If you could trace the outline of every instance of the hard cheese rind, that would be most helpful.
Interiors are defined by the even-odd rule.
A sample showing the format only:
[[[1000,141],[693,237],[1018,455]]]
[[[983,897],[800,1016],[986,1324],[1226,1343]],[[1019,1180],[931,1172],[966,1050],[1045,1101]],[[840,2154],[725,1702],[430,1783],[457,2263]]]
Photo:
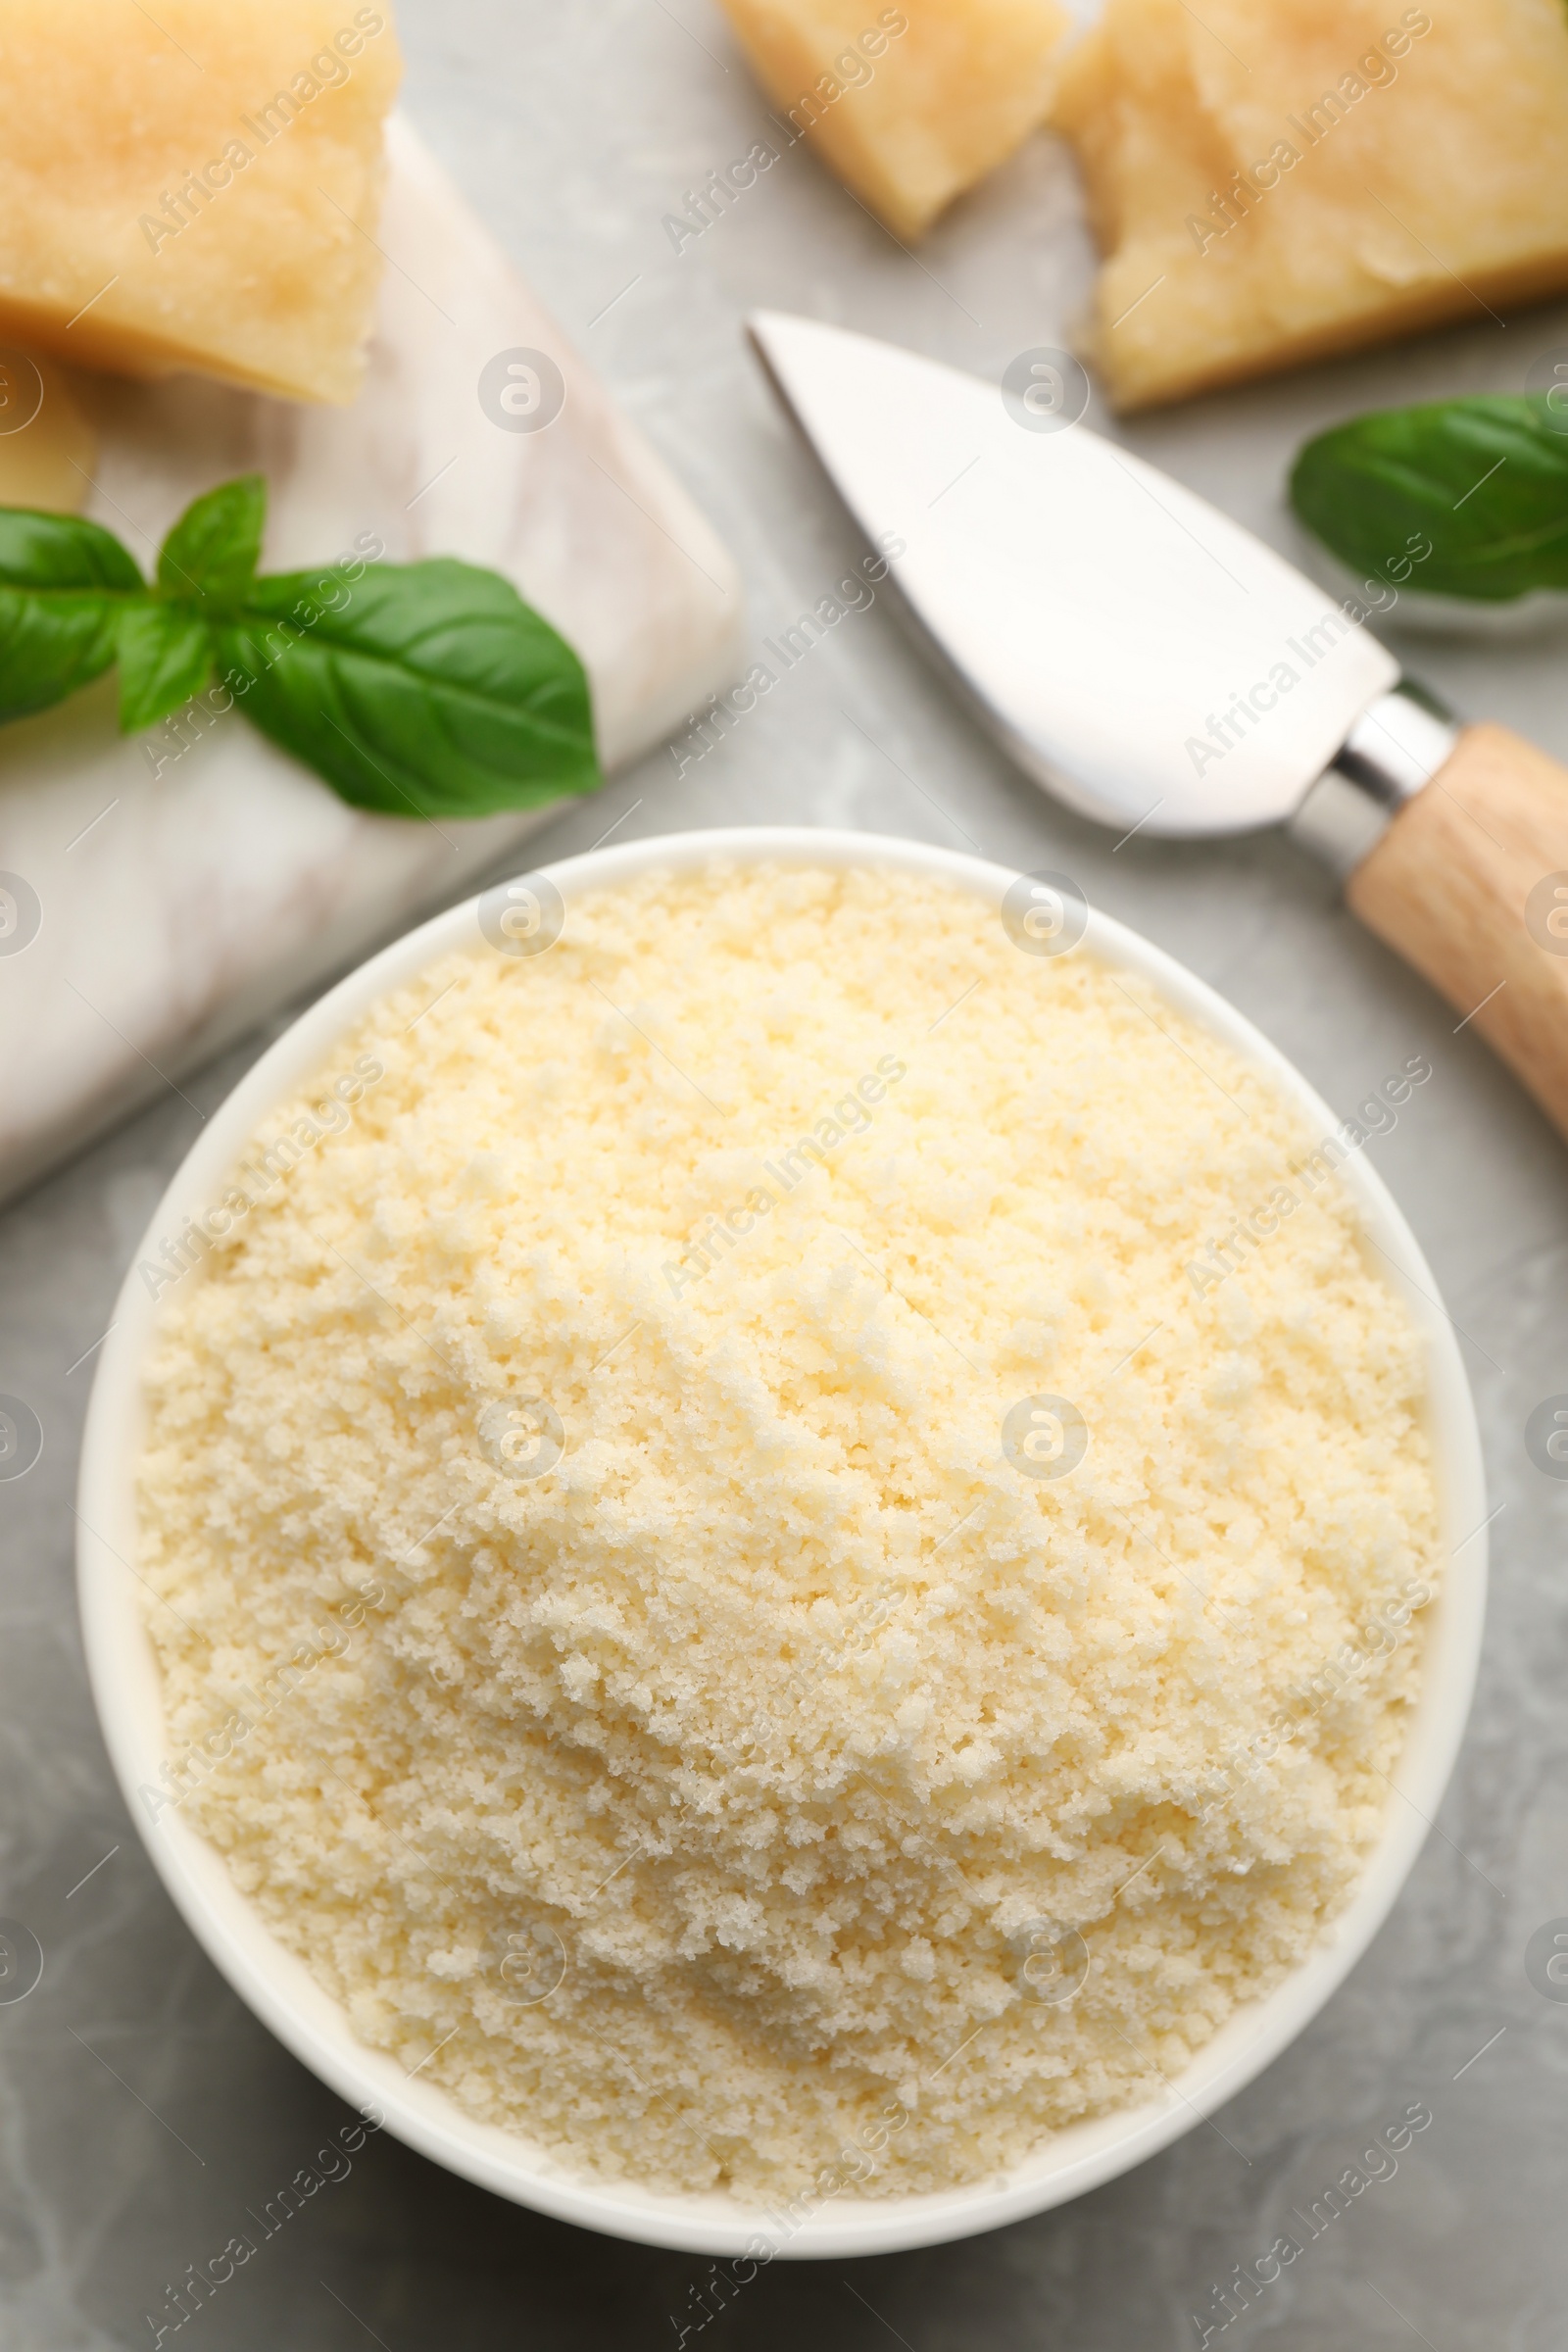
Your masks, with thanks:
[[[449,553],[502,570],[577,650],[590,676],[601,760],[612,768],[654,747],[740,662],[738,582],[724,548],[540,308],[413,134],[393,121],[383,236],[389,257],[365,392],[352,409],[301,409],[189,377],[155,386],[84,383],[103,444],[89,512],[149,562],[163,533],[197,493],[249,468],[267,473],[272,499],[264,563],[277,570],[332,563],[368,533],[394,562]],[[215,1051],[419,913],[462,895],[483,872],[524,864],[515,846],[544,820],[541,810],[431,825],[357,810],[259,736],[235,710],[214,721],[196,714],[139,740],[119,737],[113,678],[57,710],[0,731],[0,873],[25,885],[21,927],[0,925],[0,1196],[13,1191],[131,1106],[161,1097]],[[510,430],[476,397],[484,371],[515,353],[541,354],[560,368],[564,405],[544,430]]]
[[[1055,54],[1072,21],[1055,0],[906,0],[877,12],[863,0],[722,0],[748,57],[795,135],[807,136],[841,179],[899,236],[917,237],[952,200],[1005,159],[1040,122],[1052,98]]]
[[[1381,0],[1206,0],[1199,18],[1179,0],[1108,0],[1105,16],[1065,64],[1054,117],[1076,142],[1105,261],[1097,294],[1097,356],[1114,402],[1124,410],[1150,405],[1452,318],[1483,319],[1505,304],[1568,286],[1568,17],[1559,0],[1446,0],[1443,8],[1396,8]]]
[[[402,71],[388,5],[356,8],[352,0],[161,0],[152,14],[132,0],[8,0],[0,19],[0,336],[48,348],[82,365],[150,377],[187,368],[302,401],[348,402],[358,392],[382,261],[375,237],[383,177],[383,127]]]

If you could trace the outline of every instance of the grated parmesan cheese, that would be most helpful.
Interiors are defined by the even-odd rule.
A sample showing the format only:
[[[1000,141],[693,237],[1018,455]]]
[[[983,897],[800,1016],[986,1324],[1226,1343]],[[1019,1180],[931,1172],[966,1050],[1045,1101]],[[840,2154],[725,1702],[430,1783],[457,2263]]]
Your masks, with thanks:
[[[1214,1287],[1189,1271],[1217,1236],[1276,1194],[1314,1141],[1269,1081],[1133,979],[1089,956],[1021,953],[995,911],[956,887],[908,874],[718,865],[584,896],[547,955],[456,954],[364,1019],[312,1094],[280,1107],[249,1156],[245,1210],[164,1297],[142,1482],[142,1551],[175,1760],[152,1804],[178,1803],[368,2041],[575,2168],[670,2191],[724,2186],[760,2204],[949,2186],[1012,2165],[1055,2128],[1159,2091],[1233,2010],[1300,1961],[1347,1899],[1374,1838],[1419,1674],[1418,1609],[1432,1590],[1436,1518],[1418,1338],[1366,1256],[1338,1182],[1318,1185]],[[334,1076],[352,1114],[276,1174]]]

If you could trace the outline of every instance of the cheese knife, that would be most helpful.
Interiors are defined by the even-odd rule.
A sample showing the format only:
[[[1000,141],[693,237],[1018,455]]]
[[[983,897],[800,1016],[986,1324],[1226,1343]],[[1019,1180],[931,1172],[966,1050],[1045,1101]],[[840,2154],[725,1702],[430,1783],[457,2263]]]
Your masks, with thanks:
[[[883,550],[904,542],[887,575],[903,618],[1018,766],[1072,808],[1124,834],[1204,837],[1283,824],[1341,876],[1351,910],[1467,1016],[1568,1136],[1568,770],[1498,724],[1461,725],[1415,685],[1358,618],[1232,519],[1144,461],[1073,419],[1045,362],[1038,382],[1011,391],[851,330],[763,312],[748,322],[762,367],[860,529]]]

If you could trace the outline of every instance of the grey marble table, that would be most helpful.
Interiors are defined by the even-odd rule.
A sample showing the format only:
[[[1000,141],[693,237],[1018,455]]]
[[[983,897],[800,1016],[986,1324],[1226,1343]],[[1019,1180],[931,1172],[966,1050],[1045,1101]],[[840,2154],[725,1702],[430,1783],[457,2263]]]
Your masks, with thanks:
[[[1568,1910],[1568,1490],[1539,1473],[1522,1443],[1530,1409],[1568,1384],[1568,1189],[1562,1146],[1468,1030],[1347,918],[1326,879],[1273,838],[1180,850],[1136,838],[1121,848],[1055,808],[1006,767],[918,665],[879,601],[820,643],[720,749],[683,770],[664,754],[551,826],[541,856],[582,849],[622,814],[625,835],[719,821],[832,823],[978,847],[1001,861],[1070,869],[1097,903],[1144,930],[1232,997],[1343,1110],[1413,1052],[1437,1073],[1373,1152],[1430,1256],[1459,1326],[1482,1416],[1494,1506],[1494,1592],[1478,1701],[1456,1780],[1397,1911],[1344,1989],[1297,2045],[1216,2120],[1117,2184],[1033,2222],[958,2246],[858,2265],[775,2265],[709,2340],[955,2352],[978,2344],[1128,2352],[1198,2345],[1193,2315],[1413,2100],[1434,2123],[1228,2333],[1234,2345],[1556,2352],[1568,2341],[1567,2006],[1542,1996],[1525,1970],[1532,1932]],[[139,1229],[198,1125],[265,1041],[258,1039],[44,1183],[0,1218],[0,1390],[28,1399],[47,1433],[38,1467],[0,1489],[4,1608],[0,1912],[24,1921],[47,1954],[38,1989],[0,2010],[0,2344],[9,2352],[97,2352],[155,2343],[170,2289],[318,2148],[338,2104],[269,2037],[203,1958],[155,1880],[110,1778],[85,1687],[72,1591],[74,1459],[98,1340]],[[721,221],[676,252],[662,224],[692,185],[760,137],[764,116],[711,0],[403,0],[411,112],[457,177],[743,559],[758,641],[813,602],[859,552],[771,405],[738,332],[744,308],[766,303],[866,327],[996,376],[1017,351],[1063,338],[1083,306],[1091,268],[1068,159],[1044,137],[955,214],[914,260],[795,151]],[[672,2344],[703,2263],[592,2238],[489,2198],[382,2138],[286,2227],[179,2339],[239,2352]],[[1302,433],[1359,407],[1455,389],[1518,388],[1534,356],[1568,337],[1568,318],[1547,311],[1463,329],[1138,423],[1132,444],[1287,548],[1280,480]],[[1499,647],[1428,643],[1411,659],[1463,709],[1503,718],[1568,757],[1562,646],[1549,640]]]

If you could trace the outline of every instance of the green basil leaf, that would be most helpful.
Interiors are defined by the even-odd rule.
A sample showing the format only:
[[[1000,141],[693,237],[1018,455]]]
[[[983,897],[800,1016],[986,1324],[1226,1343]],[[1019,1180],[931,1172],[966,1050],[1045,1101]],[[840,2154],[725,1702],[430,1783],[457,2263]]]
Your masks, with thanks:
[[[590,791],[600,783],[586,676],[571,647],[498,574],[447,558],[403,566],[373,565],[353,588],[336,575],[309,572],[257,579],[242,612],[217,630],[220,669],[254,725],[358,806],[405,816],[475,816]]]
[[[0,509],[0,586],[40,592],[98,590],[118,593],[146,594],[146,583],[133,559],[109,531],[81,517],[21,509]]]
[[[136,733],[178,710],[206,688],[214,672],[215,651],[211,627],[199,612],[173,602],[149,600],[126,609],[120,617],[116,648],[120,670],[122,733]]]
[[[0,721],[12,720],[51,707],[94,681],[114,661],[118,623],[127,598],[146,598],[146,585],[132,558],[109,532],[81,518],[21,510],[0,510]]]
[[[197,499],[166,538],[156,587],[150,590],[131,557],[109,532],[77,518],[0,509],[0,722],[50,707],[121,662],[121,727],[135,732],[175,711],[208,684],[216,663],[256,726],[354,804],[403,816],[475,816],[589,791],[600,783],[587,678],[574,652],[501,575],[445,558],[408,566],[374,565],[352,584],[343,567],[258,579],[255,572],[268,510],[266,482],[250,474]]]
[[[203,598],[227,608],[239,603],[256,573],[268,510],[268,490],[264,476],[252,473],[224,484],[195,501],[167,536],[159,558],[158,582],[161,593],[172,598]]]
[[[1568,435],[1543,396],[1476,396],[1369,414],[1311,440],[1300,450],[1291,476],[1291,499],[1301,521],[1352,570],[1433,594],[1501,604],[1540,589],[1568,589]]]

